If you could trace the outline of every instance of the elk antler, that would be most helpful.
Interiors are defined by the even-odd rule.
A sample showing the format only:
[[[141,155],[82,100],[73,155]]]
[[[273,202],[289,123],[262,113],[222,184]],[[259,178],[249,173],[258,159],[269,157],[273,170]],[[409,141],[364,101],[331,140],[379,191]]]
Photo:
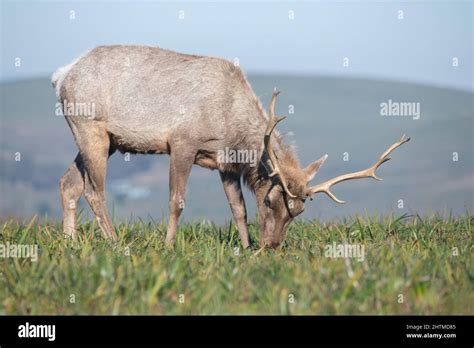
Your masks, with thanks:
[[[271,173],[269,173],[269,177],[274,177],[272,176],[278,175],[282,186],[287,195],[292,198],[297,198],[288,190],[286,179],[280,169],[278,163],[278,161],[273,151],[271,143],[271,135],[274,129],[278,123],[286,118],[286,116],[276,117],[275,112],[276,97],[281,93],[275,88],[273,92],[272,97],[269,108],[269,118],[267,127],[265,133],[264,139],[264,143],[265,149],[268,155],[269,159],[268,163],[271,168]]]
[[[338,203],[344,203],[344,201],[338,199],[330,190],[331,186],[340,182],[353,179],[368,178],[373,178],[377,180],[383,180],[377,176],[375,172],[378,167],[382,164],[390,160],[389,154],[394,150],[403,144],[409,141],[411,138],[405,138],[404,134],[401,139],[397,142],[388,148],[379,158],[375,164],[368,168],[364,170],[347,174],[341,175],[320,184],[308,188],[307,195],[311,197],[315,194],[321,192],[325,193],[331,198]]]

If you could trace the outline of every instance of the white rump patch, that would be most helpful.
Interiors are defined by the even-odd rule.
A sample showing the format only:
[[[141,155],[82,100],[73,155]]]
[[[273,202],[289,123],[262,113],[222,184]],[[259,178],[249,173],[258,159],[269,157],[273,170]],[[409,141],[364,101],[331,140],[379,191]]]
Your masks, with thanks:
[[[67,65],[59,68],[54,72],[51,79],[53,86],[56,90],[56,94],[59,99],[60,94],[60,90],[63,82],[70,70],[74,65],[84,57],[89,54],[91,50],[88,50],[77,58],[74,61]]]

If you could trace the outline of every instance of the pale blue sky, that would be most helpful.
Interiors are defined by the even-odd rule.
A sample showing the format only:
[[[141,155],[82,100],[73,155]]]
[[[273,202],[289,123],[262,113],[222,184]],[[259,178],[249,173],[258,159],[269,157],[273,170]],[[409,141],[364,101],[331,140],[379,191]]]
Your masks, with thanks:
[[[1,26],[2,81],[50,75],[56,68],[69,62],[87,49],[104,44],[150,44],[188,53],[219,56],[231,59],[237,57],[246,72],[286,73],[358,76],[414,82],[473,90],[473,1],[417,1],[413,2],[351,1],[333,1],[303,2],[299,1],[221,2],[186,1],[170,2],[104,1],[100,2],[68,1],[2,1]],[[452,67],[452,57],[459,57],[459,67]],[[15,67],[15,57],[21,57],[21,67]],[[349,67],[342,67],[344,57],[349,57]],[[294,11],[294,20],[289,19],[289,10]],[[398,19],[399,10],[403,11],[404,20]],[[75,19],[70,19],[70,10],[75,11]],[[180,11],[184,11],[184,19],[178,19]]]

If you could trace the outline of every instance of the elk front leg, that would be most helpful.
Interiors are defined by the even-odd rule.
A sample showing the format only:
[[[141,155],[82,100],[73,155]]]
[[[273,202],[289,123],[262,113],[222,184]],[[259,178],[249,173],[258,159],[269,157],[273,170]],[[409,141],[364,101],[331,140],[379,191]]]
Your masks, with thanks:
[[[250,244],[249,241],[249,236],[247,222],[247,215],[245,203],[244,198],[242,192],[241,184],[240,175],[232,173],[226,173],[220,172],[221,179],[223,183],[224,189],[226,195],[235,220],[238,229],[242,244],[244,248],[248,248]]]
[[[172,148],[170,157],[169,192],[169,206],[170,214],[167,231],[166,240],[166,244],[171,247],[174,243],[179,218],[184,208],[187,182],[195,157],[195,153],[184,152],[181,148]]]

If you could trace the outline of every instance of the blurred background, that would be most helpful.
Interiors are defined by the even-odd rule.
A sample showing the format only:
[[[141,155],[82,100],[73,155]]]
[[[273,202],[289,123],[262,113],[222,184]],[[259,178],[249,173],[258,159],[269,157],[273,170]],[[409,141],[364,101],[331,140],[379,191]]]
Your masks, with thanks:
[[[474,77],[473,72],[473,3],[469,1],[418,1],[414,2],[382,1],[261,1],[257,2],[167,1],[103,1],[95,3],[78,1],[1,1],[0,218],[27,218],[35,214],[56,218],[61,218],[58,181],[78,151],[64,118],[56,116],[56,97],[50,81],[51,74],[90,48],[107,44],[137,44],[154,45],[186,53],[224,57],[239,64],[246,73],[257,96],[267,107],[274,85],[282,91],[277,110],[290,116],[279,128],[289,143],[294,145],[303,165],[327,153],[329,157],[314,181],[365,168],[404,133],[413,140],[397,150],[390,161],[378,170],[383,181],[364,180],[342,183],[334,188],[335,194],[348,203],[340,206],[323,195],[308,203],[303,218],[331,219],[356,214],[391,213],[402,214],[461,213],[472,210],[474,181],[473,158]],[[120,153],[112,157],[108,168],[107,197],[111,213],[118,219],[160,220],[168,215],[168,156],[136,155],[126,162]],[[230,220],[231,216],[218,174],[195,166],[191,175],[183,219],[190,221],[204,219],[222,223]],[[419,103],[420,116],[390,117],[381,115],[381,104],[389,101]],[[251,192],[245,191],[250,218],[255,217],[255,205]],[[86,215],[91,214],[85,201],[80,199]]]

